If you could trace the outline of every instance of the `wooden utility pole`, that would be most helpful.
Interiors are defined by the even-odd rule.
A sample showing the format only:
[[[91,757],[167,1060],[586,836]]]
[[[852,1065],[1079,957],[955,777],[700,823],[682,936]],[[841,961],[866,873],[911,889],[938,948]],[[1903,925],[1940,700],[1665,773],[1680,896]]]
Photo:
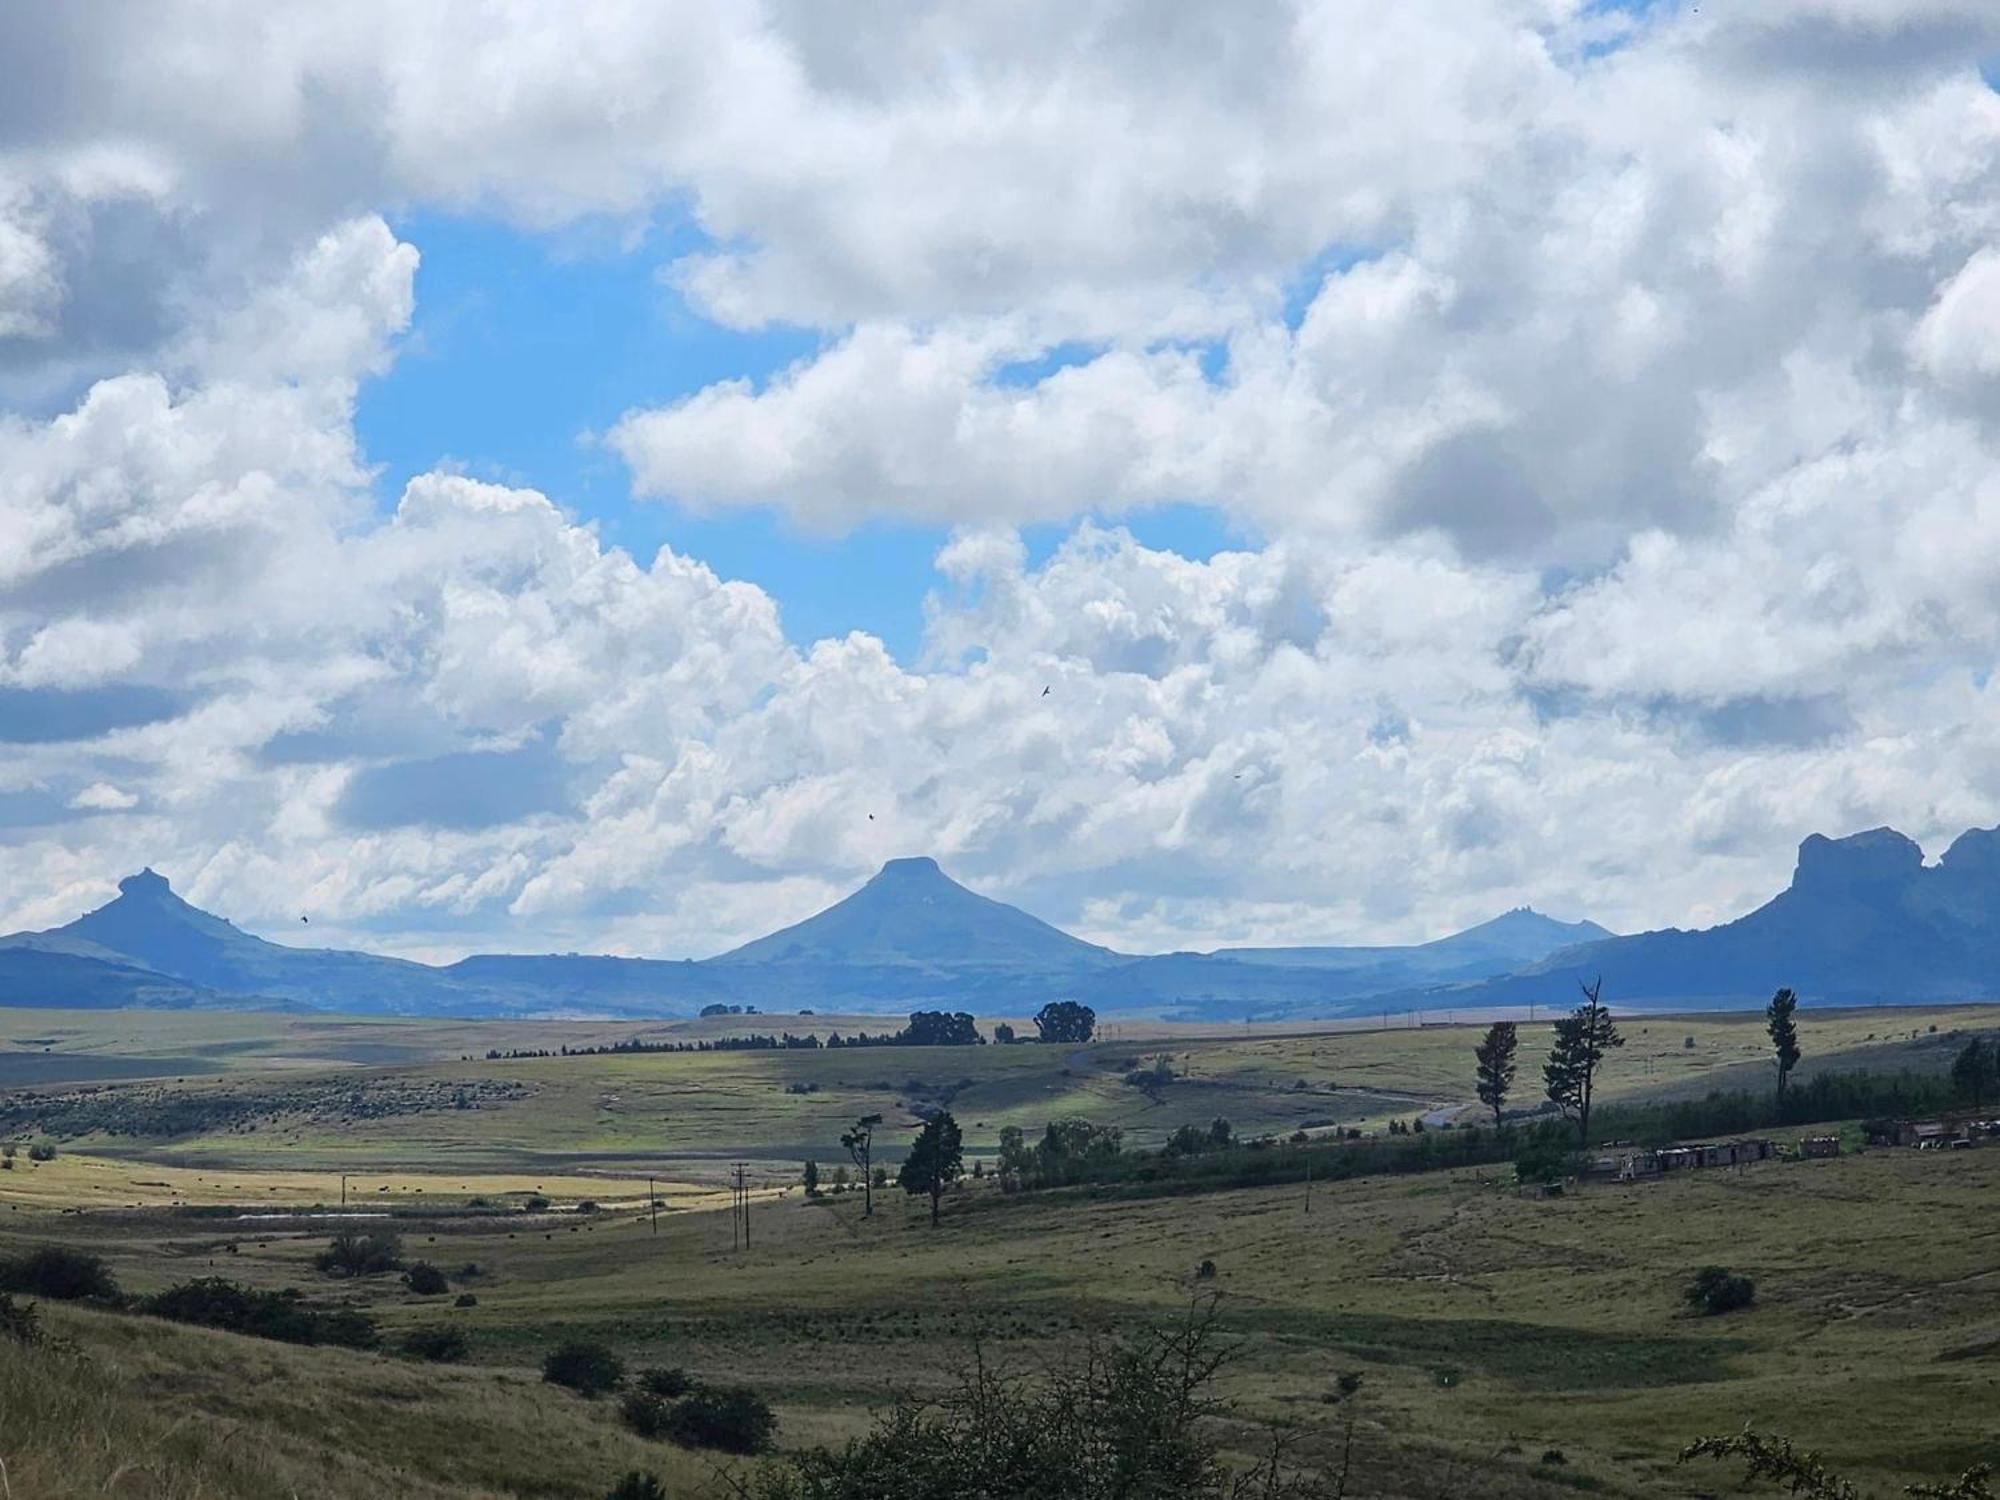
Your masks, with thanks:
[[[345,1207],[348,1200],[347,1194],[348,1190],[348,1174],[343,1172],[341,1175],[341,1205]]]
[[[734,1249],[747,1250],[751,1244],[749,1195],[746,1179],[744,1162],[733,1163],[732,1190],[732,1240]]]
[[[658,1199],[654,1178],[649,1175],[649,1209],[651,1217],[652,1233],[657,1234]]]

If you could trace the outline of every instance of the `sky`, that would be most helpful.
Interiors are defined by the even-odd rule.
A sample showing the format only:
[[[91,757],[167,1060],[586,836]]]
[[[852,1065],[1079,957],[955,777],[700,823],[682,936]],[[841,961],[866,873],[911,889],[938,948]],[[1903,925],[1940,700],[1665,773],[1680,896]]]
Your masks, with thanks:
[[[899,855],[929,854],[974,887],[1124,950],[1426,939],[1521,904],[1626,930],[1727,920],[1783,887],[1802,837],[1893,825],[1937,851],[2000,815],[2000,12],[1986,0],[1422,1],[1221,7],[1140,0],[988,7],[829,3],[165,8],[89,0],[0,15],[0,930],[66,922],[145,864],[249,930],[438,959],[486,950],[705,955],[811,913]]]

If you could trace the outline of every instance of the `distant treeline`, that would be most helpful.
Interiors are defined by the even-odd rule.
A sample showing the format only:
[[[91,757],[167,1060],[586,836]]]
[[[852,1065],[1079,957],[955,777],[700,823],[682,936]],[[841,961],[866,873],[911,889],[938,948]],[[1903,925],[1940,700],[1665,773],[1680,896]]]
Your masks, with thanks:
[[[893,1033],[872,1034],[860,1031],[845,1037],[834,1031],[822,1042],[814,1033],[801,1036],[786,1032],[776,1035],[760,1034],[695,1041],[647,1041],[637,1038],[596,1046],[574,1047],[565,1045],[553,1051],[545,1049],[494,1049],[485,1054],[488,1060],[633,1054],[679,1053],[904,1046],[952,1046],[983,1045],[986,1039],[977,1029],[975,1017],[964,1012],[919,1011],[911,1013],[905,1027]]]
[[[1355,1133],[1243,1139],[1219,1118],[1208,1128],[1184,1126],[1158,1151],[1126,1151],[1119,1131],[1079,1119],[1052,1122],[1039,1140],[1031,1142],[1016,1128],[1003,1130],[997,1170],[1004,1191],[1083,1186],[1153,1195],[1216,1190],[1310,1180],[1322,1182],[1513,1162],[1530,1154],[1568,1158],[1577,1148],[1574,1123],[1551,1115],[1499,1129],[1489,1126],[1424,1130],[1420,1123],[1386,1135],[1357,1138]],[[1699,1099],[1601,1107],[1592,1120],[1591,1142],[1627,1141],[1646,1146],[1851,1119],[1899,1119],[1942,1113],[1969,1102],[1947,1076],[1846,1072],[1821,1074],[1789,1088],[1781,1100],[1773,1093],[1713,1093]]]

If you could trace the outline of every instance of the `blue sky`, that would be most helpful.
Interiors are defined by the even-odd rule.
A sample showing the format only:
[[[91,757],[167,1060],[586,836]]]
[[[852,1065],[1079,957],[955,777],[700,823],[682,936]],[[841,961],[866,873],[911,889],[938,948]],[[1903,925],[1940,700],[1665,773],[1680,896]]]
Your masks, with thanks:
[[[394,230],[421,252],[414,324],[391,371],[363,386],[355,424],[364,452],[379,469],[378,496],[390,508],[410,477],[446,464],[475,476],[538,489],[645,562],[664,544],[707,563],[723,577],[757,582],[779,602],[787,636],[798,644],[858,629],[877,635],[907,664],[920,654],[924,595],[938,583],[931,562],[948,533],[938,526],[872,521],[840,535],[810,533],[767,509],[701,514],[675,504],[632,500],[625,464],[596,438],[629,409],[664,405],[720,380],[748,379],[760,387],[772,373],[820,351],[829,340],[817,331],[779,325],[753,331],[734,330],[699,316],[659,272],[698,242],[685,232],[655,230],[639,236],[597,227],[542,236],[479,217],[420,214],[392,220]],[[1199,560],[1257,539],[1212,507],[1169,504],[1115,519],[1146,544]],[[1001,375],[1028,383],[1094,352],[1079,344]],[[1023,531],[1031,562],[1045,557],[1072,528],[1049,525]]]

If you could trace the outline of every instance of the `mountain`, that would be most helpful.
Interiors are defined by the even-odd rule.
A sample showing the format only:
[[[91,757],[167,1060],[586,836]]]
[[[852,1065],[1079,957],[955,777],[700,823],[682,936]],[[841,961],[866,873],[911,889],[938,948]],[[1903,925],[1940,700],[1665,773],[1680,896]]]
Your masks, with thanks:
[[[933,858],[892,859],[858,890],[820,913],[710,960],[713,964],[827,963],[985,969],[1016,965],[1044,968],[1094,967],[1117,963],[1122,956],[1077,938],[1017,908],[979,895],[947,877]]]
[[[0,1004],[169,1005],[289,1005],[350,1012],[463,1016],[568,1013],[639,1016],[687,1015],[710,1004],[746,1005],[770,1012],[810,1009],[892,1013],[920,1007],[962,1008],[985,1014],[1030,1012],[1051,999],[1076,996],[1108,1012],[1147,1010],[1208,1017],[1319,1013],[1376,993],[1503,973],[1602,930],[1589,923],[1560,924],[1523,908],[1454,936],[1408,947],[1248,949],[1138,956],[1116,953],[956,883],[930,858],[893,859],[854,893],[812,917],[709,960],[676,962],[607,956],[483,954],[443,967],[352,951],[294,947],[259,938],[183,900],[150,868],[120,882],[117,899],[63,927],[0,939]]]
[[[1921,847],[1894,829],[1880,828],[1838,839],[1813,834],[1801,844],[1790,887],[1742,918],[1704,931],[1667,929],[1588,943],[1559,952],[1507,978],[1435,993],[1422,1003],[1463,1007],[1568,1002],[1578,979],[1603,975],[1607,1001],[1713,1006],[1764,1002],[1777,987],[1794,987],[1804,998],[1855,1003],[1986,999],[2000,996],[2000,829],[1966,831],[1933,866],[1926,866]]]
[[[893,859],[854,893],[810,918],[706,961],[701,967],[724,973],[745,996],[766,1009],[809,1007],[872,1009],[926,1003],[1013,1008],[1032,1000],[1034,1008],[1107,969],[1128,961],[1123,956],[1075,937],[1015,907],[976,894],[946,876],[933,858]]]
[[[1606,929],[1591,921],[1564,923],[1523,906],[1448,937],[1408,946],[1233,948],[1217,950],[1214,955],[1249,963],[1342,971],[1401,969],[1416,977],[1482,977],[1515,969],[1565,948],[1614,936]]]

